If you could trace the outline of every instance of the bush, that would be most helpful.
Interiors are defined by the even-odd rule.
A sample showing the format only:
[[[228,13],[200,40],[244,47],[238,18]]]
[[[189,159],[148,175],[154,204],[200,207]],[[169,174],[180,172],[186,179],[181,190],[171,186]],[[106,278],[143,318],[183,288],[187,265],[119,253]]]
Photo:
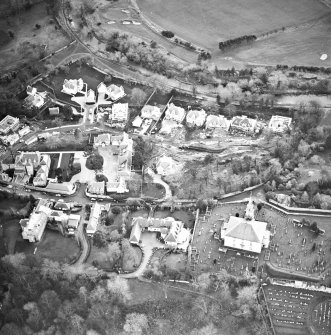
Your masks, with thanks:
[[[164,37],[169,38],[173,38],[174,37],[174,33],[170,31],[162,31],[161,33]]]
[[[96,153],[88,157],[86,161],[86,167],[91,170],[98,170],[102,169],[103,163],[103,157],[100,155]]]
[[[122,211],[121,207],[117,206],[116,206],[112,208],[111,211],[113,214],[117,215],[121,213]]]

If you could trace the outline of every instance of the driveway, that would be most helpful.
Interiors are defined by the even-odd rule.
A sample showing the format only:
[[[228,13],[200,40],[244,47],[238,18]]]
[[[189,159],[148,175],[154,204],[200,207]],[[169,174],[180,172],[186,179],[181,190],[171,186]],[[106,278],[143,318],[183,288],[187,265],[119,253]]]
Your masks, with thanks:
[[[103,169],[103,173],[108,179],[108,181],[114,181],[118,173],[118,156],[112,154],[112,152],[109,147],[105,146],[107,147],[98,147],[98,151],[100,155],[104,158]]]
[[[75,158],[79,158],[81,166],[81,172],[77,174],[72,177],[71,182],[73,183],[77,181],[83,183],[89,182],[91,181],[95,181],[95,171],[93,170],[89,170],[86,166],[86,161],[87,157],[84,157],[83,154],[84,152],[80,151],[82,152],[75,152]]]
[[[141,277],[146,269],[147,266],[153,254],[153,249],[156,248],[163,248],[166,246],[165,245],[156,239],[156,233],[152,232],[144,232],[141,236],[142,243],[140,245],[141,248],[143,253],[143,258],[141,263],[135,272],[126,274],[120,274],[121,277],[127,279]]]
[[[150,175],[152,178],[154,183],[156,183],[162,185],[165,189],[165,195],[163,199],[159,199],[162,200],[167,200],[172,198],[172,193],[169,185],[163,181],[161,175],[155,174],[153,170],[150,168],[146,168],[146,173]]]

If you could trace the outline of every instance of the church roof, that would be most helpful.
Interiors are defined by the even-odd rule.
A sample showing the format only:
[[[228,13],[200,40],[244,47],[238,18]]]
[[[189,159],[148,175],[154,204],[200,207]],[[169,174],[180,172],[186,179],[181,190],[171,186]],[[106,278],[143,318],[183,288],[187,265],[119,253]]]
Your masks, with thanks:
[[[266,227],[267,224],[265,222],[255,221],[248,221],[243,218],[231,216],[228,222],[224,228],[226,227],[225,236],[243,240],[251,242],[260,243],[262,242]]]

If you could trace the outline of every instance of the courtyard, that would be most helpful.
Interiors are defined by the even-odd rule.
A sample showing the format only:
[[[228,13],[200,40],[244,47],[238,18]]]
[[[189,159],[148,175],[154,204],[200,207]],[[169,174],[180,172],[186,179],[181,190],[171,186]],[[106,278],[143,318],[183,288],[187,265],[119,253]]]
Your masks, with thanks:
[[[224,269],[230,274],[238,276],[249,276],[253,274],[257,271],[260,257],[259,255],[238,250],[232,250],[228,248],[224,248],[221,241],[217,237],[220,233],[222,223],[230,219],[228,218],[237,214],[241,217],[243,217],[246,209],[246,203],[238,203],[234,204],[221,204],[208,213],[199,215],[199,219],[196,225],[192,245],[192,249],[191,266],[194,271],[198,273],[206,271],[216,272]],[[214,232],[216,237],[214,237]]]

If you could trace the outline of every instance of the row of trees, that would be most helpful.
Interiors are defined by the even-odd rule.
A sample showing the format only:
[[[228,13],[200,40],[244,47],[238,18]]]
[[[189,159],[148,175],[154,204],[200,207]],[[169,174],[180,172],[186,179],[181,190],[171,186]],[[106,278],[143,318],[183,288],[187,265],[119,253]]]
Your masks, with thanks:
[[[284,70],[290,70],[302,72],[319,73],[319,72],[327,74],[330,74],[331,72],[331,68],[320,67],[312,66],[296,66],[298,65],[292,66],[278,64],[276,67],[277,69]]]
[[[249,43],[254,41],[258,38],[254,35],[245,35],[240,37],[224,41],[225,42],[219,42],[219,49],[222,51],[224,51],[233,47],[237,47],[241,45]]]

